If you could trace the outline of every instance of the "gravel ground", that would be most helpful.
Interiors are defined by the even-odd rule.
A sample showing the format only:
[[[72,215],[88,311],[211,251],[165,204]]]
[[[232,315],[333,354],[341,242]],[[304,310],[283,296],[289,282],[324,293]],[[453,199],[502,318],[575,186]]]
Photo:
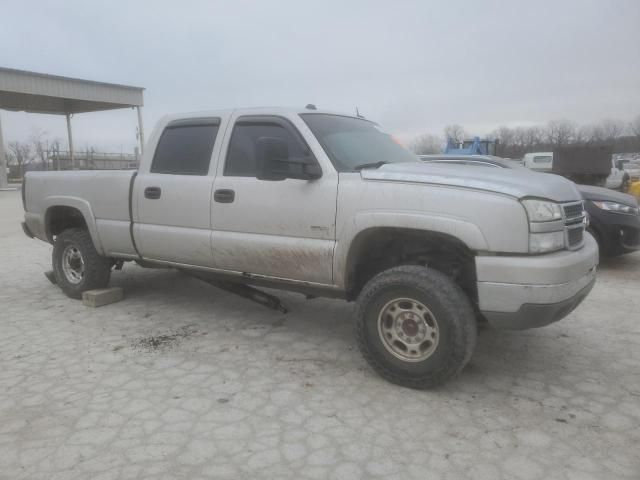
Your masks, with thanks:
[[[25,237],[20,230],[21,207],[19,192],[0,193],[0,479],[252,478],[543,479],[640,479],[640,253],[602,264],[596,287],[580,308],[561,322],[543,329],[521,332],[481,331],[477,351],[460,378],[435,391],[412,391],[384,382],[369,369],[356,350],[352,334],[353,304],[325,299],[305,300],[301,295],[281,294],[291,313],[283,315],[219,290],[171,270],[148,270],[129,265],[112,276],[112,284],[125,288],[125,301],[94,310],[66,297],[42,275],[50,266],[51,246]]]

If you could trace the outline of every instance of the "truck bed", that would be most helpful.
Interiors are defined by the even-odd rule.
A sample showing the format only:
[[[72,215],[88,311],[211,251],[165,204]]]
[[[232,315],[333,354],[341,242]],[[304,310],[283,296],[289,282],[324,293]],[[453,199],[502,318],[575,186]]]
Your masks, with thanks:
[[[85,171],[30,172],[26,175],[25,188],[26,214],[25,219],[28,227],[35,236],[46,241],[52,240],[44,228],[46,211],[52,206],[77,208],[85,217],[98,252],[105,255],[136,255],[130,233],[130,192],[131,180],[135,172],[130,170],[94,170]],[[95,223],[90,220],[95,218]]]
[[[552,172],[561,175],[596,175],[606,177],[611,173],[611,161],[613,149],[612,145],[571,145],[555,148],[553,154],[553,163]]]

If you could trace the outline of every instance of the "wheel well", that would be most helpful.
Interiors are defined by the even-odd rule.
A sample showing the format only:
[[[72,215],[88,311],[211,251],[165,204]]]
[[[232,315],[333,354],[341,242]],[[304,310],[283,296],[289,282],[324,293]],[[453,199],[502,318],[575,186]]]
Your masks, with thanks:
[[[63,206],[55,206],[48,209],[46,214],[45,221],[47,238],[52,242],[54,237],[63,231],[70,228],[86,228],[87,225],[83,215],[79,210],[73,207]]]
[[[354,240],[347,259],[346,282],[348,299],[355,299],[368,281],[380,272],[399,265],[423,265],[442,272],[454,280],[465,292],[474,304],[477,300],[477,293],[475,263],[475,254],[462,241],[450,235],[438,232],[393,228],[375,228],[360,233]]]

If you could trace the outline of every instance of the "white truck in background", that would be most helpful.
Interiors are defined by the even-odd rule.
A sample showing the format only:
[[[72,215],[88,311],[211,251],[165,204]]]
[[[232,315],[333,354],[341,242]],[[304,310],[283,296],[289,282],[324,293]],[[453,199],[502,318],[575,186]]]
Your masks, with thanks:
[[[526,153],[523,158],[522,165],[534,171],[545,172],[551,172],[553,164],[553,152],[533,152],[531,153]]]
[[[487,321],[496,327],[521,329],[543,326],[567,316],[586,296],[594,284],[598,253],[594,239],[585,230],[586,218],[580,193],[567,179],[523,170],[494,169],[426,164],[397,144],[374,123],[362,118],[320,111],[311,106],[303,109],[240,109],[167,116],[154,129],[138,171],[110,171],[28,172],[22,189],[26,234],[53,244],[53,269],[58,284],[69,297],[79,298],[84,291],[107,286],[112,269],[126,261],[168,266],[227,282],[258,285],[357,301],[356,335],[359,348],[371,366],[387,380],[410,387],[425,388],[441,384],[461,371],[475,350],[477,321]]]
[[[603,186],[610,189],[619,190],[624,192],[627,190],[630,180],[630,176],[624,169],[624,163],[621,161],[617,161],[612,158],[611,161],[610,173],[605,180]],[[522,165],[534,171],[551,173],[553,170],[553,152],[532,152],[524,155]]]

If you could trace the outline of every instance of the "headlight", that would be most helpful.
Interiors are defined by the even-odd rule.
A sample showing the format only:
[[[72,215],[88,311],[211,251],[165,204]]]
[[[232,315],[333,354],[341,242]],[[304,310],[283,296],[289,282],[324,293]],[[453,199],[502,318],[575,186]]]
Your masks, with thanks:
[[[607,201],[593,201],[592,203],[602,210],[610,211],[618,213],[622,213],[634,215],[638,215],[638,208],[631,206],[615,202]]]
[[[540,253],[556,251],[564,248],[565,244],[565,236],[564,231],[555,231],[557,232],[541,233],[530,233],[529,238],[529,249],[530,253]]]
[[[562,219],[562,209],[560,205],[556,203],[542,200],[529,199],[527,200],[523,200],[522,203],[527,213],[530,222],[542,222],[558,220]]]
[[[526,211],[529,222],[529,252],[534,254],[551,252],[560,250],[564,248],[566,241],[562,205],[548,200],[526,199],[522,203]]]

